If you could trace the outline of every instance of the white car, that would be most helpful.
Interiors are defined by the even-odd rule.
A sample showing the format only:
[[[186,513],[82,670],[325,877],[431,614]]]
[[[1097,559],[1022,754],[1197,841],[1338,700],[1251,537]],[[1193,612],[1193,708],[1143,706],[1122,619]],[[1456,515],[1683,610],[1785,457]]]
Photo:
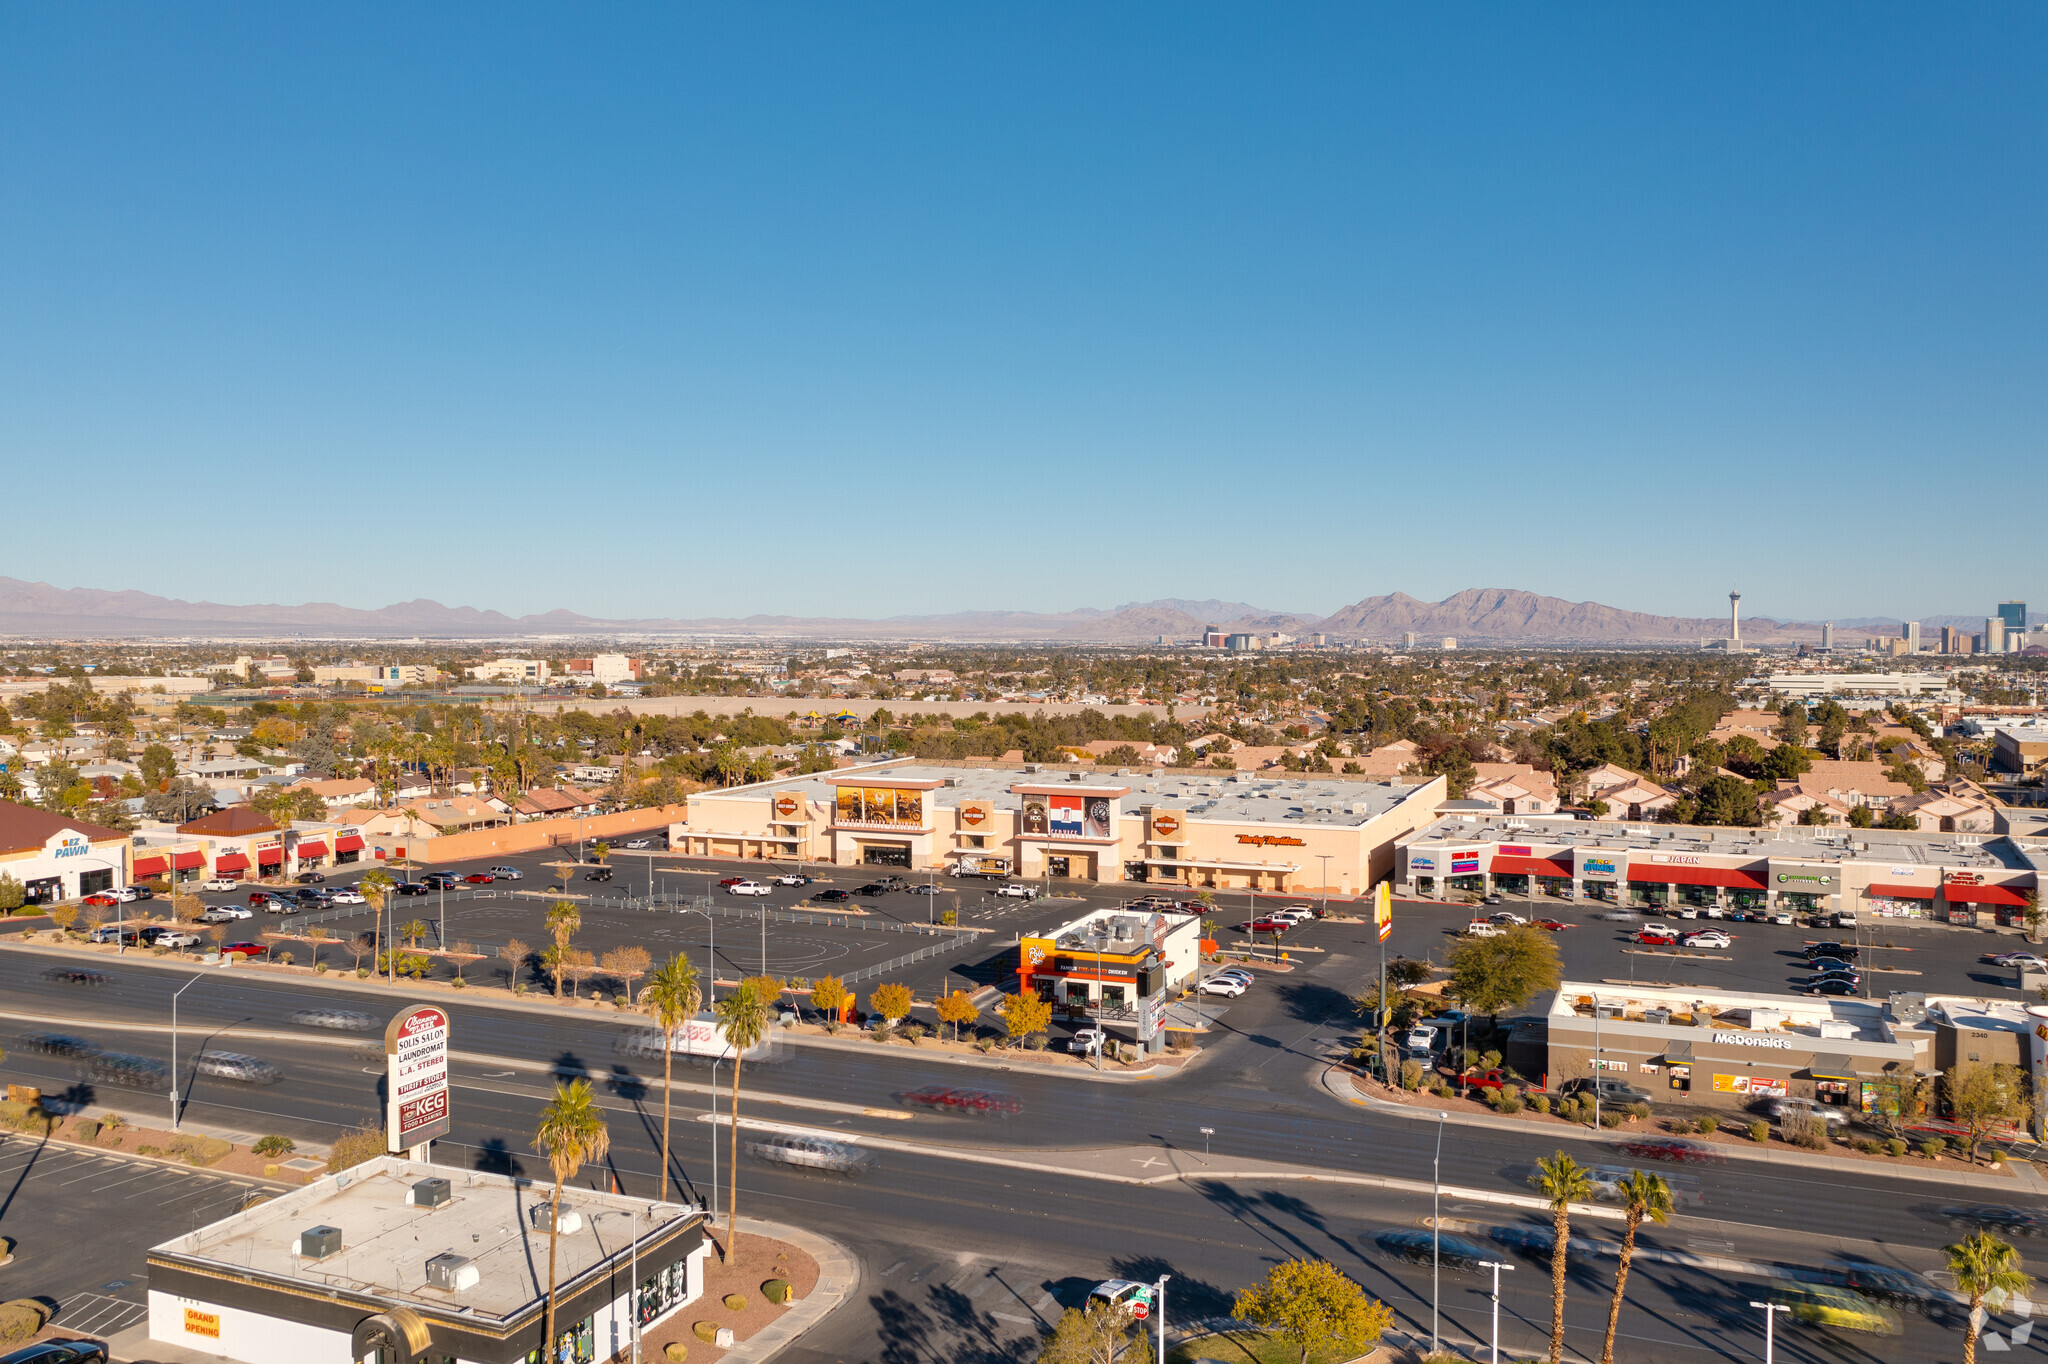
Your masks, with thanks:
[[[1679,907],[1674,911],[1677,918],[1692,920],[1699,918],[1699,910],[1695,907]]]
[[[1649,935],[1669,937],[1675,940],[1681,936],[1678,930],[1665,923],[1653,921],[1641,924],[1640,933]]]
[[[996,888],[993,893],[997,895],[1025,899],[1035,899],[1038,894],[1037,888],[1014,883],[1009,883]]]
[[[157,932],[150,941],[149,945],[176,949],[180,949],[198,946],[202,941],[199,935],[187,931],[174,929]]]
[[[112,892],[116,899],[123,903],[132,903],[144,899],[141,889],[133,885],[126,885],[116,889]]]
[[[223,922],[231,920],[245,920],[253,917],[253,910],[245,906],[228,904],[211,906],[201,913],[201,922]]]
[[[1687,934],[1682,940],[1682,945],[1691,948],[1728,948],[1733,944],[1729,935],[1718,930],[1705,930]]]
[[[1069,1047],[1072,1052],[1079,1054],[1092,1054],[1100,1049],[1106,1041],[1106,1035],[1102,1029],[1090,1027],[1077,1031],[1069,1042]]]
[[[1489,916],[1492,922],[1502,925],[1525,925],[1529,922],[1527,918],[1508,911],[1501,911]]]
[[[2012,952],[1998,955],[1992,959],[1993,964],[2005,967],[2026,967],[2034,969],[2048,969],[2048,961],[2036,954],[2027,952]]]
[[[776,884],[792,887],[799,887],[812,883],[815,878],[799,873],[785,873],[775,878]]]
[[[1245,993],[1249,987],[1248,982],[1241,978],[1221,975],[1212,975],[1201,982],[1197,988],[1201,993],[1234,997]]]
[[[235,890],[240,883],[233,878],[225,877],[214,877],[203,882],[202,889],[208,892],[230,892]]]
[[[484,869],[496,879],[515,881],[522,879],[522,873],[515,868],[508,866],[497,866]]]
[[[750,880],[740,880],[727,887],[727,893],[731,895],[766,896],[771,893],[771,889],[768,885]]]
[[[1769,921],[1777,925],[1794,925],[1795,917],[1791,912],[1780,912],[1772,915]]]
[[[1481,938],[1500,936],[1504,933],[1502,927],[1489,920],[1476,920],[1469,922],[1465,931],[1467,936]]]
[[[360,891],[352,887],[340,887],[329,893],[327,899],[330,904],[337,904],[358,905],[368,903]]]

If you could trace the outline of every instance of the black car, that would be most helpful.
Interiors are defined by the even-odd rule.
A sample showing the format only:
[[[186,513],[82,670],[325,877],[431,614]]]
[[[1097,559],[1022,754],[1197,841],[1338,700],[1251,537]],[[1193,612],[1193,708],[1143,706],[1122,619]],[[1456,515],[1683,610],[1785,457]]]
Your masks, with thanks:
[[[72,1035],[53,1032],[39,1032],[26,1035],[22,1041],[29,1047],[44,1054],[65,1056],[88,1057],[99,1054],[103,1049],[99,1044],[90,1040]]]
[[[1831,971],[1842,972],[1852,972],[1858,969],[1857,965],[1844,959],[1831,957],[1815,957],[1803,963],[1809,971],[1823,973]]]
[[[844,902],[850,900],[851,896],[847,891],[834,888],[829,888],[816,894],[812,898],[821,902]]]
[[[105,1346],[90,1340],[75,1339],[46,1341],[30,1345],[0,1356],[0,1364],[106,1364],[110,1357]]]
[[[398,895],[405,896],[424,896],[431,893],[431,887],[422,882],[404,881],[396,884],[393,888]]]
[[[455,873],[447,871],[436,871],[427,874],[423,879],[426,885],[432,888],[441,888],[455,885],[460,879]]]
[[[296,885],[308,886],[324,884],[325,876],[316,871],[303,871],[293,878]]]
[[[1845,977],[1837,976],[1812,978],[1809,982],[1794,982],[1793,988],[1803,992],[1821,995],[1844,996],[1855,994],[1860,987],[1860,983]]]
[[[2007,1236],[2036,1236],[2042,1233],[2042,1219],[2036,1215],[2018,1208],[1999,1205],[1966,1205],[1943,1208],[1942,1213],[1952,1229],[1960,1231],[1992,1230]]]
[[[86,968],[70,967],[54,967],[43,972],[43,978],[50,981],[75,985],[100,986],[107,984],[110,978],[106,973]]]
[[[1853,960],[1860,956],[1860,949],[1856,945],[1830,941],[1810,944],[1802,949],[1802,954],[1810,958],[1826,956],[1846,960]]]
[[[1412,1264],[1427,1265],[1434,1262],[1451,1271],[1479,1272],[1494,1256],[1488,1249],[1457,1235],[1412,1229],[1391,1229],[1378,1234],[1374,1239],[1377,1251],[1390,1258]]]
[[[325,904],[327,897],[326,892],[310,888],[304,888],[295,892],[293,898],[298,902],[304,904]]]
[[[599,867],[587,873],[584,879],[595,882],[610,882],[613,878],[613,870],[608,867]]]
[[[1859,973],[1845,969],[1823,971],[1811,975],[1793,978],[1792,983],[1796,985],[1809,985],[1828,980],[1843,980],[1853,987],[1860,986],[1862,978]]]
[[[870,882],[857,887],[855,894],[872,897],[887,893],[891,888],[881,882]]]

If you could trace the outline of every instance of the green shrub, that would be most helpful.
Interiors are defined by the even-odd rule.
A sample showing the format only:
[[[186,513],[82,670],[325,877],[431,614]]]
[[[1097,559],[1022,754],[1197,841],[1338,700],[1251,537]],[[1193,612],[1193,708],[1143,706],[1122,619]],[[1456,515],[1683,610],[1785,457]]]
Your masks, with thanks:
[[[734,1293],[725,1295],[722,1300],[724,1307],[736,1312],[745,1310],[749,1304],[747,1298],[741,1294]]]
[[[708,1344],[715,1343],[716,1338],[719,1327],[717,1323],[706,1321],[700,1321],[693,1324],[692,1331],[701,1342]]]
[[[760,1288],[767,1301],[777,1305],[785,1305],[794,1298],[792,1286],[785,1280],[777,1278],[765,1281]]]
[[[269,1157],[287,1155],[296,1149],[295,1144],[291,1139],[280,1135],[266,1135],[258,1140],[251,1149],[258,1156]]]
[[[1861,1154],[1879,1154],[1883,1148],[1881,1143],[1874,1139],[1859,1137],[1850,1138],[1848,1143],[1853,1150]]]
[[[1717,1115],[1709,1113],[1701,1115],[1697,1118],[1696,1123],[1697,1130],[1704,1134],[1712,1134],[1717,1131],[1720,1120]]]
[[[1993,1165],[2002,1165],[2006,1159],[2006,1154],[2004,1150],[1994,1148],[1990,1154],[1990,1160]]]
[[[1936,1137],[1920,1141],[1918,1149],[1923,1156],[1931,1160],[1940,1158],[1945,1152],[1947,1148],[1947,1143],[1944,1139]]]
[[[1402,1063],[1400,1070],[1400,1081],[1403,1089],[1410,1092],[1420,1091],[1423,1083],[1424,1069],[1420,1062],[1408,1060]]]
[[[1747,1136],[1755,1143],[1762,1144],[1768,1141],[1770,1129],[1768,1123],[1762,1120],[1756,1120],[1749,1123],[1747,1129]]]
[[[1048,1039],[1045,1033],[1032,1033],[1025,1040],[1025,1045],[1028,1049],[1041,1052],[1047,1049]]]
[[[1627,1121],[1629,1116],[1626,1112],[1609,1109],[1602,1109],[1599,1114],[1599,1122],[1602,1127],[1616,1127]]]
[[[1552,1110],[1552,1102],[1549,1096],[1540,1094],[1530,1099],[1530,1104],[1539,1115],[1548,1115]]]
[[[1496,1106],[1499,1112],[1508,1115],[1520,1113],[1525,1106],[1521,1093],[1504,1088],[1498,1092],[1500,1096]]]
[[[664,1348],[664,1358],[672,1364],[679,1364],[687,1359],[688,1353],[687,1347],[683,1342],[675,1341],[667,1344]]]
[[[895,1034],[895,1027],[885,1019],[876,1023],[873,1028],[871,1034],[872,1040],[879,1043],[885,1043],[891,1040]]]
[[[1830,1144],[1825,1121],[1818,1117],[1806,1114],[1789,1114],[1780,1121],[1780,1134],[1788,1144],[1807,1150],[1823,1150]]]
[[[1497,1050],[1487,1050],[1481,1053],[1478,1063],[1481,1069],[1489,1070],[1500,1067],[1503,1059],[1502,1053]]]
[[[73,1123],[70,1130],[70,1136],[76,1140],[86,1142],[97,1142],[103,1126],[98,1120],[87,1118],[80,1118]]]
[[[1893,1137],[1886,1140],[1883,1144],[1888,1154],[1894,1158],[1904,1156],[1908,1150],[1908,1144],[1903,1138]]]
[[[1648,1120],[1651,1116],[1651,1109],[1647,1103],[1638,1102],[1627,1105],[1626,1111],[1629,1118],[1635,1120]]]
[[[233,1150],[232,1143],[220,1138],[206,1136],[188,1135],[174,1139],[166,1149],[165,1154],[186,1161],[195,1166],[209,1166],[219,1161]]]

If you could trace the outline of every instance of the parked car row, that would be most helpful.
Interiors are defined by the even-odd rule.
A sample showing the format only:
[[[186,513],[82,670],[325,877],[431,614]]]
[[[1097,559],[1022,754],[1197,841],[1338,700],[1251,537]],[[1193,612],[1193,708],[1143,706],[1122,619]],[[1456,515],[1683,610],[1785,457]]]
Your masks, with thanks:
[[[1196,987],[1199,993],[1235,997],[1246,992],[1254,980],[1253,974],[1245,968],[1232,967],[1221,970],[1204,977]]]

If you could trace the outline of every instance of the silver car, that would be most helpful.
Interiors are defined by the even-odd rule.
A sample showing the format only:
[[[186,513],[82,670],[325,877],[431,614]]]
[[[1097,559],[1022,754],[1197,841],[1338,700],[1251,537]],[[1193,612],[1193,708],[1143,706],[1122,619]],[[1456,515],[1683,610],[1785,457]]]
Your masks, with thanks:
[[[375,1027],[375,1019],[370,1015],[358,1012],[327,1008],[297,1010],[291,1016],[291,1021],[302,1026],[344,1031],[369,1031]]]
[[[875,1163],[874,1153],[851,1143],[826,1138],[800,1135],[779,1135],[750,1140],[744,1148],[751,1156],[774,1163],[835,1173],[851,1177],[869,1170]]]
[[[265,1085],[277,1083],[283,1078],[281,1071],[273,1064],[256,1057],[231,1052],[207,1051],[200,1054],[195,1066],[199,1074],[246,1083]]]

